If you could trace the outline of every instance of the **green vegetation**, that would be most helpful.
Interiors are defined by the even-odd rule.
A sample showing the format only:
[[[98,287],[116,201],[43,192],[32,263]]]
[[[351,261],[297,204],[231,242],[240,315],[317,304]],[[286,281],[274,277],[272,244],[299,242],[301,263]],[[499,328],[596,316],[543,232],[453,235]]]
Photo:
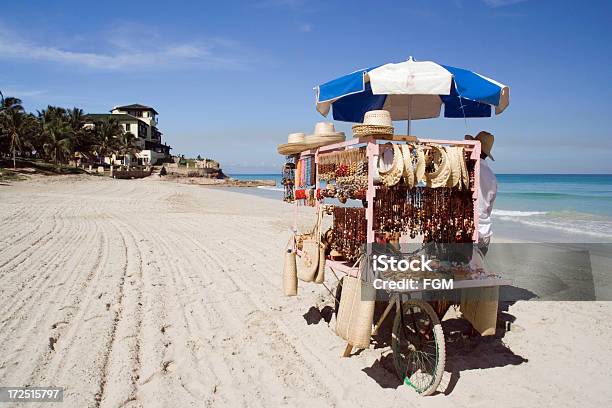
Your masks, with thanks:
[[[0,159],[0,172],[8,172],[25,174],[34,172],[45,175],[58,174],[83,174],[87,172],[81,168],[67,165],[51,163],[41,159],[16,157],[15,161],[16,167],[13,169],[13,160]]]
[[[24,180],[27,178],[26,177],[17,172],[7,169],[4,168],[0,168],[0,183],[10,181],[19,181]]]
[[[53,175],[72,174],[84,174],[87,172],[83,169],[78,167],[64,165],[60,164],[50,163],[42,159],[25,158],[17,157],[14,163],[12,159],[0,159],[0,182],[27,180],[29,174]]]
[[[120,156],[137,151],[133,145],[134,135],[124,131],[121,125],[114,118],[106,118],[94,121],[94,126],[85,126],[86,118],[81,109],[76,108],[68,109],[52,106],[37,112],[36,114],[25,112],[20,99],[14,97],[4,96],[0,91],[0,159],[10,160],[13,168],[16,169],[18,164],[23,167],[36,163],[43,161],[52,162],[57,170],[77,157],[92,163],[101,163],[104,157],[114,154]]]

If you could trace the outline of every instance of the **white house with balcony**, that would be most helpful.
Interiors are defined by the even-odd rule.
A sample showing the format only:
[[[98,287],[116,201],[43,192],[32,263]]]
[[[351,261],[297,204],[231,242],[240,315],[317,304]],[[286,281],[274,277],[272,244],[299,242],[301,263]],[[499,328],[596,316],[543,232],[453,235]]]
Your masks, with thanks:
[[[125,132],[131,132],[135,137],[134,146],[141,151],[136,153],[134,157],[128,154],[120,160],[121,164],[132,165],[152,165],[164,161],[170,157],[170,151],[171,147],[162,142],[162,134],[157,127],[158,123],[157,118],[158,113],[154,108],[139,104],[130,104],[132,105],[116,106],[110,111],[110,114],[90,114],[86,115],[86,126],[93,126],[97,123],[111,118],[116,119],[123,128]],[[106,163],[117,162],[116,157],[105,158]]]

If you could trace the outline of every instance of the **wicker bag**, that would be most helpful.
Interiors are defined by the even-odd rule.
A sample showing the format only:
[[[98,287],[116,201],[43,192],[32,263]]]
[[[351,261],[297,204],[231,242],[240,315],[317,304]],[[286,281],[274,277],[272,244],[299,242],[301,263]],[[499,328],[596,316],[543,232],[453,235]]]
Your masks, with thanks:
[[[375,290],[373,286],[363,281],[360,273],[358,277],[346,276],[342,279],[342,290],[336,325],[336,333],[354,347],[365,349],[369,348],[375,305]],[[370,299],[372,300],[362,300],[362,298]]]
[[[320,253],[319,255],[320,249],[319,242],[314,239],[308,239],[303,241],[302,246],[302,253],[300,257],[297,275],[299,279],[305,282],[311,282],[314,280],[318,270],[319,261]]]
[[[323,283],[325,278],[325,258],[326,246],[324,243],[320,243],[319,256],[319,260],[317,272],[315,277],[314,282],[318,284]]]
[[[312,238],[304,239],[302,243],[300,259],[299,258],[297,275],[299,279],[305,282],[310,282],[314,281],[319,269],[320,254],[321,250],[320,227],[322,216],[321,210],[319,210],[317,216],[317,221],[312,233]]]
[[[295,252],[292,248],[287,248],[285,255],[285,260],[283,274],[283,292],[285,296],[297,296],[297,276],[296,257]]]

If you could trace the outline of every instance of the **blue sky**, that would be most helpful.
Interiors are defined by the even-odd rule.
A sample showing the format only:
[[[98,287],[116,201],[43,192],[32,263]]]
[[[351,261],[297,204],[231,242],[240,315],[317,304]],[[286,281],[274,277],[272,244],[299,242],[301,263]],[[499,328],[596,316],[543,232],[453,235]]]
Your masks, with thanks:
[[[612,1],[485,0],[323,1],[294,0],[133,2],[35,1],[4,3],[0,15],[0,89],[6,94],[23,98],[26,109],[34,111],[48,104],[82,108],[87,112],[104,112],[118,104],[141,103],[153,106],[160,112],[160,128],[174,152],[216,158],[230,173],[277,172],[282,161],[275,148],[290,132],[311,130],[315,122],[324,119],[315,111],[313,86],[363,67],[415,58],[471,69],[511,86],[511,106],[499,117],[480,119],[433,119],[414,123],[413,135],[436,138],[463,138],[463,134],[487,130],[496,135],[494,169],[501,173],[555,173],[612,172],[612,122],[606,102],[612,100],[608,77],[612,60]],[[338,128],[350,132],[348,124],[336,123]],[[395,123],[404,133],[406,124]]]

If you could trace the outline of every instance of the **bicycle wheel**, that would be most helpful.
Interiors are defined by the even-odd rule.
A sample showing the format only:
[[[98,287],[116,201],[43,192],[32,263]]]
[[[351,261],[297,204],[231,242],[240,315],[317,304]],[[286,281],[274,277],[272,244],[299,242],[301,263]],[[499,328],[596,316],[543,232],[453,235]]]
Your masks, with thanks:
[[[435,392],[441,381],[445,364],[445,347],[444,336],[439,319],[432,307],[426,301],[411,299],[401,303],[400,312],[395,315],[392,336],[392,347],[395,367],[398,375],[404,384],[412,386],[420,395],[430,395]]]

